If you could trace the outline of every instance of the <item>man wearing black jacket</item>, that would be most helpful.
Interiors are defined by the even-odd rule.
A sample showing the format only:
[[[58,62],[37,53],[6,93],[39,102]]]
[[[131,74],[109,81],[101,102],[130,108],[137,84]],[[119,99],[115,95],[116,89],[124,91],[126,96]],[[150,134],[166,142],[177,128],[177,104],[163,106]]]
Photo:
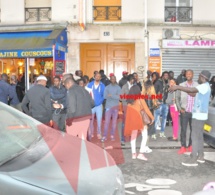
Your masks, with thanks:
[[[79,138],[86,139],[87,135],[87,131],[89,127],[92,114],[92,113],[91,109],[94,105],[93,101],[89,93],[82,87],[77,85],[71,78],[67,78],[64,82],[64,84],[67,90],[68,90],[66,102],[67,113],[66,118],[66,130],[68,134],[79,137]]]
[[[65,130],[66,111],[66,98],[67,92],[66,88],[62,85],[61,86],[61,82],[60,77],[56,76],[55,75],[53,86],[50,87],[49,90],[50,88],[51,99],[53,103],[53,113],[52,117],[53,121],[53,125],[54,129],[60,130],[63,131]],[[60,104],[60,107],[58,108],[54,108],[55,106],[55,104]]]
[[[51,103],[50,92],[48,88],[46,88],[47,80],[46,76],[40,75],[41,76],[37,77],[37,85],[33,86],[32,88],[28,90],[22,102],[22,108],[25,113],[31,116],[42,123],[49,125],[52,118],[52,108]]]

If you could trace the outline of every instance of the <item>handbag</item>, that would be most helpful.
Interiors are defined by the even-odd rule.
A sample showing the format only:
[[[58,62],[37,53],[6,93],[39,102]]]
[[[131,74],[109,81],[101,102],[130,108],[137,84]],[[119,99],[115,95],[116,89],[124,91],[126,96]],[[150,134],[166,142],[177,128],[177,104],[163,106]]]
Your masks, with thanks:
[[[139,99],[140,105],[140,107],[142,107],[140,111],[140,113],[142,117],[142,119],[145,125],[147,125],[151,123],[151,121],[149,117],[143,108],[141,101]]]

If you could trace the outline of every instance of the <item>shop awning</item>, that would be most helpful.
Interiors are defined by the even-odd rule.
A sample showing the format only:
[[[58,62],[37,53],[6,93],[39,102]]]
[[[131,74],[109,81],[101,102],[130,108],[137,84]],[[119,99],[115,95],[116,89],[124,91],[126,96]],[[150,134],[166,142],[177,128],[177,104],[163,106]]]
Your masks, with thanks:
[[[55,48],[55,50],[58,50],[62,52],[66,52],[67,50],[67,34],[65,29],[53,29],[55,30],[40,31],[36,31],[28,32],[30,31],[22,32],[8,32],[0,33],[0,58],[10,58],[33,57],[52,57],[53,55],[53,45]]]

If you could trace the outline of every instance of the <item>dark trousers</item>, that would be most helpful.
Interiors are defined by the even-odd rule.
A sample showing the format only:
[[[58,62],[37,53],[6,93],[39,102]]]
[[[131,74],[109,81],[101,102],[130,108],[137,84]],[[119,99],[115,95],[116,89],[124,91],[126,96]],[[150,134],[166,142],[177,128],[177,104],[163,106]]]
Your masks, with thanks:
[[[148,125],[148,135],[151,136],[154,134],[156,134],[155,126],[154,122],[150,125]],[[151,109],[150,110],[152,114],[153,115],[154,115],[154,111],[155,110]]]
[[[66,115],[65,113],[61,113],[57,114],[53,113],[52,117],[53,121],[53,128],[59,130],[66,132],[65,131],[65,125]]]
[[[204,150],[204,144],[203,133],[203,129],[205,122],[205,120],[199,120],[193,119],[193,123],[192,140],[192,151],[191,156],[195,158],[200,157],[204,157],[203,148]]]
[[[180,117],[181,131],[181,146],[183,147],[187,147],[186,142],[187,126],[189,122],[190,131],[189,142],[188,147],[192,145],[191,132],[192,134],[192,113],[184,112],[186,113],[181,113]]]

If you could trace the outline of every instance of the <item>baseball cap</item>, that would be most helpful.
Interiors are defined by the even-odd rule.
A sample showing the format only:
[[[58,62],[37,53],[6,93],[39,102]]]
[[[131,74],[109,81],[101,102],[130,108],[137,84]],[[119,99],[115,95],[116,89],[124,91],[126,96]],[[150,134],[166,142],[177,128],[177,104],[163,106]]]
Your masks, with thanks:
[[[47,78],[43,75],[41,75],[37,77],[37,81],[42,80],[48,81],[47,80]]]
[[[114,76],[114,73],[110,73],[109,76],[109,77]]]
[[[123,74],[128,74],[128,72],[127,71],[123,71],[122,74],[125,75]]]

